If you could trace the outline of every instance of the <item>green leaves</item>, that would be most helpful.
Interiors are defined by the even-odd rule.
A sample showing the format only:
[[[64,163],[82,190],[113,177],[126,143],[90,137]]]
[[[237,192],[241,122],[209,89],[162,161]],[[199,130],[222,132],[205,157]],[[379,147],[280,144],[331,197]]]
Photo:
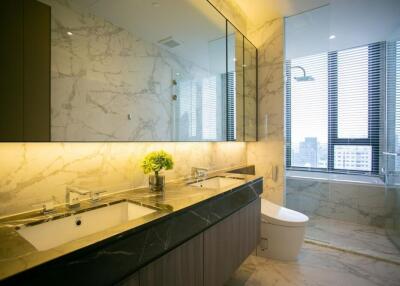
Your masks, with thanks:
[[[141,166],[145,174],[152,173],[150,172],[155,172],[157,173],[163,169],[168,170],[172,169],[174,164],[173,160],[171,155],[162,150],[158,151],[155,151],[148,154],[143,160]]]

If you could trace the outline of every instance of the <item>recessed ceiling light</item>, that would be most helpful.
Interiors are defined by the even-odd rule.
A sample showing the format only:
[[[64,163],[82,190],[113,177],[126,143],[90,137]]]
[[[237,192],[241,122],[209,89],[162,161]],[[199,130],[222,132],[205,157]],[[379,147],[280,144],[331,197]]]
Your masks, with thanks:
[[[73,34],[73,33],[69,31],[68,30],[67,35],[72,36]]]
[[[334,35],[330,35],[329,38],[331,40],[335,39],[337,37]]]

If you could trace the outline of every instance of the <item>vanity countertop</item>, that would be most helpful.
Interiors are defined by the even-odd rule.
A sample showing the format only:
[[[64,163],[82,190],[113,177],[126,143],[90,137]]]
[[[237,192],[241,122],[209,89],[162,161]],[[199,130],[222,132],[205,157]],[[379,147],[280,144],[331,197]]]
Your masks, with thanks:
[[[216,220],[208,216],[218,217],[222,215],[217,212],[204,214],[198,207],[199,213],[192,207],[225,195],[245,185],[250,186],[247,196],[236,196],[235,200],[243,201],[259,195],[262,190],[262,177],[251,175],[227,173],[217,173],[213,175],[238,178],[243,179],[234,185],[218,189],[209,189],[190,186],[186,183],[180,182],[167,184],[163,193],[155,193],[146,188],[128,189],[103,197],[96,203],[82,201],[79,210],[71,210],[63,206],[56,208],[55,212],[45,215],[38,212],[33,212],[11,216],[0,220],[0,280],[67,255],[76,255],[76,253],[89,248],[95,248],[137,233],[155,223],[185,212],[189,212],[209,224]],[[157,211],[142,217],[61,245],[44,251],[39,251],[19,234],[16,230],[21,226],[38,224],[44,222],[77,214],[77,212],[83,212],[110,205],[123,201],[127,201],[157,209]],[[253,188],[252,184],[257,184],[257,186]],[[229,207],[233,204],[231,200]]]

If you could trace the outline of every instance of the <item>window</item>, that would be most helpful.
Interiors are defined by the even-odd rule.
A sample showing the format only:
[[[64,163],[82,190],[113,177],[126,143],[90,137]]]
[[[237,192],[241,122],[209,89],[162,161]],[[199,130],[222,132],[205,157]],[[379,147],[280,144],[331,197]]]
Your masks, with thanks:
[[[395,153],[400,154],[400,41],[396,41],[393,45],[394,53],[394,57],[389,59],[390,60],[394,66],[395,66],[391,84],[394,84],[394,91],[396,99],[396,103],[395,105],[396,109],[395,114],[396,112],[396,117],[395,130],[396,128],[395,136],[396,140],[395,149]],[[400,171],[400,157],[396,155],[395,159],[396,161],[396,171]]]
[[[293,80],[290,85],[291,95],[291,107],[289,111],[291,120],[291,132],[290,137],[292,141],[292,147],[290,151],[292,166],[319,168],[327,168],[327,162],[328,124],[328,58],[327,54],[318,54],[291,61],[292,67],[301,67],[305,69],[307,73],[314,76],[314,80],[310,81],[301,81]],[[291,68],[291,78],[302,76],[304,72],[299,68]]]
[[[226,126],[227,134],[227,141],[235,141],[237,137],[236,130],[237,130],[236,125],[236,98],[235,100],[236,92],[236,73],[234,72],[227,72],[229,73],[223,75],[223,80],[222,78],[223,83],[227,84],[227,88],[225,85],[225,87],[227,91],[227,128]],[[225,77],[228,76],[228,78]]]
[[[393,170],[400,171],[400,156],[395,156],[395,154],[400,154],[400,41],[392,41],[387,43],[387,119],[388,132],[387,137],[387,151],[392,154],[386,157],[388,170]]]
[[[219,90],[221,87],[221,82],[218,82],[216,76],[207,77],[188,80],[181,80],[177,81],[178,108],[178,135],[180,140],[186,140],[190,141],[197,140],[207,140],[209,141],[218,140],[220,131],[218,124],[221,120],[218,116],[219,111],[218,106],[221,106],[220,100],[222,96]]]
[[[379,121],[381,86],[383,82],[381,70],[382,60],[384,56],[384,43],[377,43],[345,50],[319,54],[291,60],[287,62],[286,100],[287,164],[288,168],[303,168],[339,172],[357,172],[378,173],[379,165]]]

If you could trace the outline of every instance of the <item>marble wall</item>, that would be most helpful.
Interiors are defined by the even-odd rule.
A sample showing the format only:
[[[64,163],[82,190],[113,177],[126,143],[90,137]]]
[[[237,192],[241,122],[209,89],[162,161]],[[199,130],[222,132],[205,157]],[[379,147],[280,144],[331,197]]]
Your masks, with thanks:
[[[266,22],[261,26],[249,32],[249,39],[255,44],[258,49],[258,113],[258,127],[259,141],[247,144],[247,157],[248,163],[256,165],[256,174],[264,176],[264,196],[273,202],[280,204],[284,204],[284,173],[285,169],[284,162],[284,74],[283,66],[284,44],[284,22],[283,18],[279,18]]]
[[[222,13],[258,48],[258,134],[259,135],[258,142],[247,143],[247,163],[256,165],[256,174],[264,177],[264,191],[263,196],[272,201],[279,204],[284,204],[285,181],[284,176],[285,169],[284,162],[284,47],[284,18],[278,18],[268,21],[258,26],[253,23],[250,15],[246,15],[239,7],[234,0],[225,1],[221,0],[209,0],[217,9],[221,9]]]
[[[256,164],[257,174],[263,175],[266,181],[264,185],[266,198],[282,204],[283,196],[283,41],[283,19],[277,19],[268,22],[248,34],[249,38],[259,49],[259,120],[260,142],[252,143],[67,143],[14,143],[0,144],[0,216],[35,208],[37,204],[52,198],[59,202],[64,202],[65,186],[70,185],[125,185],[140,186],[146,184],[146,178],[140,169],[140,161],[148,151],[162,149],[172,153],[175,159],[175,169],[166,172],[167,180],[189,175],[191,166],[202,166],[218,169],[249,163]],[[226,1],[209,0],[245,34],[247,30],[246,19],[233,0]],[[71,66],[66,70],[79,74],[80,69]],[[112,81],[113,76],[111,72],[108,77]],[[67,68],[60,64],[58,68]],[[73,83],[73,78],[68,79]],[[278,171],[274,171],[276,166]]]
[[[246,15],[236,2],[235,0],[205,0],[203,1],[207,1],[210,3],[226,17],[239,31],[245,35],[247,35],[248,27],[250,24],[248,16]]]
[[[246,143],[223,142],[221,143],[24,143],[0,143],[0,216],[12,213],[38,208],[37,204],[53,199],[59,203],[63,203],[65,198],[65,189],[67,185],[75,185],[91,187],[124,186],[140,187],[147,184],[147,177],[140,168],[140,162],[148,152],[161,149],[171,153],[175,162],[175,169],[165,172],[166,178],[168,180],[189,176],[192,166],[206,167],[215,170],[246,164]]]
[[[287,207],[301,212],[311,216],[316,215],[337,220],[346,221],[354,223],[384,227],[387,219],[391,216],[391,207],[387,204],[390,204],[385,196],[385,185],[379,185],[357,184],[302,179],[292,178],[286,178],[286,203]]]
[[[51,42],[52,48],[51,71],[51,131],[52,141],[170,141],[174,139],[174,124],[179,125],[179,120],[175,122],[173,116],[177,109],[178,101],[172,100],[173,88],[172,82],[177,72],[182,80],[186,78],[192,79],[203,78],[209,75],[207,70],[156,45],[145,41],[126,30],[90,13],[85,12],[72,1],[64,0],[42,0],[52,7],[52,21]],[[191,138],[179,138],[187,141]]]

